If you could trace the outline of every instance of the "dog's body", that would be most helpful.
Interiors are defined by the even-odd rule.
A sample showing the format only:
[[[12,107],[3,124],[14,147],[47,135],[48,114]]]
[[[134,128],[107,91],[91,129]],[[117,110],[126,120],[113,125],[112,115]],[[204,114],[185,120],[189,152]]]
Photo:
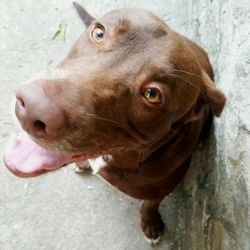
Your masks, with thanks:
[[[141,228],[153,244],[159,237],[163,229],[163,223],[158,212],[158,207],[162,199],[173,190],[183,177],[189,166],[192,154],[203,136],[208,132],[212,114],[219,116],[224,106],[225,97],[213,84],[213,73],[206,52],[193,42],[173,31],[157,17],[147,11],[128,9],[120,9],[109,13],[97,21],[80,6],[75,4],[78,11],[88,28],[81,36],[62,63],[57,66],[52,76],[45,76],[22,87],[17,92],[16,114],[22,125],[36,143],[49,150],[64,155],[63,160],[57,162],[64,163],[88,159],[95,172],[107,181],[129,195],[144,201],[141,211]],[[23,176],[31,176],[57,168],[63,164],[52,165],[56,160],[47,160],[46,167],[42,164],[28,170],[10,161],[7,156],[4,160],[13,173]]]

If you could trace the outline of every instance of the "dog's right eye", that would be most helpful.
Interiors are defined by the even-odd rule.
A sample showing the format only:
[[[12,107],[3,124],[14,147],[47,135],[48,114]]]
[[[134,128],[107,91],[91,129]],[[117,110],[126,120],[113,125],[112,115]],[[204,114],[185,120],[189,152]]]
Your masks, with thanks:
[[[146,89],[142,89],[141,92],[142,95],[147,101],[148,102],[152,104],[157,104],[161,102],[161,95],[160,91],[156,88],[144,88]]]
[[[102,43],[104,39],[105,34],[105,30],[104,27],[100,26],[96,27],[92,30],[91,35],[94,40],[98,43]]]

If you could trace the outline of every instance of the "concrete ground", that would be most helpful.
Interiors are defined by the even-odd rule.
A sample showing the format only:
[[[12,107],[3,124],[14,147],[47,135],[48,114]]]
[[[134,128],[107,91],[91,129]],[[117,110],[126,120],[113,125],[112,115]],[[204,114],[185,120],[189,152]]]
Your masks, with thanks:
[[[72,249],[77,250],[87,249],[96,250],[100,249],[115,250],[144,250],[152,248],[145,241],[139,225],[139,213],[140,201],[135,200],[107,185],[96,177],[75,174],[71,165],[56,171],[34,178],[24,179],[15,177],[6,170],[2,162],[0,162],[0,250],[34,250],[39,249],[53,250],[57,249],[64,250]],[[72,6],[71,1],[63,0],[43,1],[21,0],[17,1],[1,0],[0,5],[0,97],[0,152],[11,133],[17,131],[10,118],[10,101],[15,89],[19,83],[25,81],[38,72],[54,65],[62,59],[73,42],[84,28]],[[172,209],[174,201],[171,196],[162,203],[161,210],[167,227],[160,244],[154,249],[178,249],[174,240],[175,226],[175,209]],[[130,4],[120,1],[81,1],[93,14],[100,15],[109,10],[119,7],[126,7]],[[53,40],[52,37],[60,23],[66,29]],[[148,1],[143,7],[155,11],[158,15],[156,6]],[[142,6],[142,1],[134,1],[133,5]]]

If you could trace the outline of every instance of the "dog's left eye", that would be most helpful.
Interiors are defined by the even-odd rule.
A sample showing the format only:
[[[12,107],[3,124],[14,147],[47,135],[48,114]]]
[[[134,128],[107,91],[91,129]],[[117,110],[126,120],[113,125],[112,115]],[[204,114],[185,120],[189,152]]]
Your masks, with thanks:
[[[161,102],[161,92],[156,88],[145,88],[147,89],[142,89],[141,92],[142,95],[149,103],[156,104]]]
[[[94,40],[98,43],[99,43],[103,42],[105,34],[105,30],[104,27],[95,27],[92,32],[91,35]]]

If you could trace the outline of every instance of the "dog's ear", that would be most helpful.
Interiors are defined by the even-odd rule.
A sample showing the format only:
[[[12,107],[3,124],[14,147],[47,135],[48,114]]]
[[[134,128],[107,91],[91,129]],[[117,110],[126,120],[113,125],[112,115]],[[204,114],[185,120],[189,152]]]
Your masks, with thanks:
[[[73,5],[76,9],[80,17],[84,23],[87,27],[96,19],[90,15],[81,5],[76,2],[73,2]]]
[[[203,98],[209,105],[213,114],[218,117],[220,116],[222,112],[226,101],[226,97],[225,96],[214,84],[214,83],[205,71],[203,71],[202,70],[201,75],[203,82],[202,94]]]

